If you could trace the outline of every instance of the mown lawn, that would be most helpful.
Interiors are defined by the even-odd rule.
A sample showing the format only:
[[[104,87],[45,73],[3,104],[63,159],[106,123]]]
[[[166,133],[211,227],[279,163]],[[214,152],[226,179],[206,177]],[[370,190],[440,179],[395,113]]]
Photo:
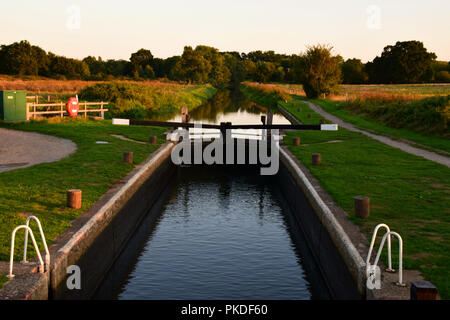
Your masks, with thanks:
[[[370,240],[374,226],[379,223],[387,223],[391,229],[400,233],[404,241],[404,268],[420,270],[426,279],[434,283],[438,287],[442,298],[450,298],[450,170],[444,166],[390,147],[363,135],[340,128],[337,132],[325,132],[309,131],[287,132],[284,142],[295,156],[306,166],[338,204],[348,213],[349,217]],[[315,124],[319,122],[320,116],[314,113],[305,103],[293,100],[286,102],[278,101],[282,105],[302,122],[308,124]],[[354,217],[354,196],[368,196],[371,200],[371,216],[367,219],[361,220]],[[311,159],[313,153],[322,153],[322,166],[312,166]],[[398,261],[396,241],[393,245],[393,261],[396,266]],[[296,147],[292,145],[292,137],[301,137],[301,146]]]
[[[412,142],[414,146],[423,148],[450,156],[450,140],[434,135],[429,135],[417,133],[406,129],[398,129],[389,127],[380,123],[377,123],[363,115],[359,115],[353,114],[344,108],[341,102],[337,102],[335,101],[313,99],[310,101],[322,107],[325,111],[338,117],[347,122],[351,123],[360,128],[396,139],[406,139]],[[299,98],[305,99],[303,96]]]
[[[25,222],[27,215],[32,214],[37,216],[41,221],[49,245],[55,237],[65,231],[71,221],[84,212],[110,188],[132,170],[134,166],[123,162],[123,152],[132,151],[134,155],[134,163],[139,164],[162,144],[165,140],[163,133],[166,129],[140,126],[112,126],[111,121],[73,120],[66,121],[50,123],[42,121],[33,121],[28,123],[12,124],[0,123],[1,127],[42,133],[69,139],[76,143],[78,148],[76,152],[58,162],[50,163],[44,163],[27,168],[0,173],[0,260],[9,260],[10,238],[12,230],[17,226]],[[74,210],[66,207],[66,192],[70,189],[81,189],[83,198],[82,209]],[[150,135],[158,135],[158,145],[142,144],[131,141],[125,141],[111,136],[111,134],[119,134],[135,140],[147,142]],[[23,233],[17,236],[15,255],[16,259],[20,259],[20,253],[23,249]],[[106,141],[110,144],[96,144],[96,141]],[[40,236],[35,232],[37,240],[40,244]],[[30,256],[34,254],[29,247]]]
[[[8,281],[8,279],[5,275],[1,274],[0,275],[0,289],[2,288],[4,284]]]

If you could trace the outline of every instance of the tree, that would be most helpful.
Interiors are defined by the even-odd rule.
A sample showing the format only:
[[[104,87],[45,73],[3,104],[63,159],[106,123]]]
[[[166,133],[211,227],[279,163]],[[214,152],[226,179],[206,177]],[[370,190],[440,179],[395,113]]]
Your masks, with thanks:
[[[380,57],[376,57],[372,62],[367,64],[367,71],[371,82],[376,83],[414,83],[430,81],[433,75],[432,69],[432,64],[436,57],[434,53],[427,51],[422,42],[418,41],[407,41],[403,42],[398,42],[393,46],[390,45],[385,47]]]
[[[350,84],[361,84],[366,82],[368,78],[368,77],[364,70],[364,65],[361,61],[360,59],[349,59],[344,62],[341,64],[342,72],[343,83]]]
[[[224,56],[225,60],[225,64],[231,74],[230,78],[230,82],[231,86],[236,87],[243,81],[244,81],[246,76],[246,72],[244,64],[240,58],[240,56],[233,53],[225,53]]]
[[[297,67],[299,74],[300,81],[306,94],[310,98],[316,98],[323,94],[328,95],[338,91],[341,80],[341,70],[339,64],[341,57],[331,55],[332,47],[324,45],[317,45],[308,48],[305,54],[299,60]]]
[[[186,46],[184,50],[180,60],[176,64],[172,70],[172,75],[178,80],[182,80],[190,82],[200,83],[204,83],[208,81],[208,76],[212,69],[212,67],[208,60],[203,57],[198,51],[194,51],[191,46]]]
[[[132,66],[132,72],[134,77],[140,77],[149,79],[154,77],[155,74],[151,66],[153,58],[153,56],[150,50],[145,49],[141,49],[136,52],[132,54],[130,58],[130,62]]]

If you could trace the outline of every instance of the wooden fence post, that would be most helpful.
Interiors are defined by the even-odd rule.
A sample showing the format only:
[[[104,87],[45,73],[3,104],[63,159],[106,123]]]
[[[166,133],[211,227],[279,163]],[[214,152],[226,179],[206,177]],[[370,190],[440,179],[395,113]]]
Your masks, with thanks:
[[[84,109],[85,111],[84,116],[86,119],[87,115],[87,102],[85,102],[84,105]]]
[[[63,108],[63,104],[64,103],[60,102],[60,110],[61,114],[60,115],[62,119],[64,115]]]
[[[33,113],[34,111],[33,115],[33,119],[35,119],[36,115],[36,103],[33,103]]]

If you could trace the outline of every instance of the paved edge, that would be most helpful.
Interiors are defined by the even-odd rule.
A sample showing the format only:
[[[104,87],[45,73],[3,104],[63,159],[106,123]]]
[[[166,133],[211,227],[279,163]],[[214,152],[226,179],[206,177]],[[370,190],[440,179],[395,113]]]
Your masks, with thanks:
[[[166,142],[126,176],[123,180],[125,184],[121,186],[115,186],[107,192],[91,206],[88,210],[73,221],[72,226],[56,238],[54,243],[50,247],[51,261],[50,270],[43,273],[36,273],[36,267],[24,267],[15,262],[15,268],[23,268],[23,274],[17,274],[13,280],[6,282],[0,292],[0,300],[48,300],[51,288],[55,288],[67,277],[66,268],[77,261],[88,247],[92,244],[96,237],[105,228],[104,223],[117,213],[147,179],[170,154],[174,144],[170,142]]]
[[[365,295],[366,286],[365,285],[365,270],[366,264],[351,240],[328,206],[322,199],[314,187],[297,164],[291,153],[283,148],[280,148],[281,159],[288,167],[296,180],[299,184],[317,215],[319,219],[328,232],[332,240],[342,257],[357,285],[358,291],[363,295]]]
[[[426,159],[443,165],[450,168],[450,158],[433,152],[418,148],[412,146],[406,143],[399,141],[397,141],[385,136],[374,134],[364,130],[358,128],[354,125],[350,123],[344,121],[338,117],[331,114],[327,112],[320,107],[313,103],[305,100],[295,99],[296,100],[305,103],[315,112],[327,119],[350,131],[361,133],[373,139],[390,146],[396,148],[413,155],[421,157]]]

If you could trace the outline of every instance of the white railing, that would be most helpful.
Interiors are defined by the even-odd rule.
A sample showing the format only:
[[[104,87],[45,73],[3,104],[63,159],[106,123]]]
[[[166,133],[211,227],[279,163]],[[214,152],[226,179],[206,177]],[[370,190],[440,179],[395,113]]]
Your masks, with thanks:
[[[371,241],[368,254],[366,261],[366,272],[368,272],[370,265],[370,261],[374,245],[376,240],[377,234],[380,228],[385,228],[387,232],[391,231],[388,225],[384,224],[379,224],[375,227]],[[392,272],[396,272],[394,271],[396,270],[392,269],[391,248],[391,236],[390,236],[386,239],[388,239],[388,267],[385,271]]]
[[[34,216],[29,216],[26,221],[26,226],[29,227],[29,222],[30,224],[31,219],[35,220],[38,226],[39,230],[45,250],[46,253],[45,258],[45,271],[49,271],[50,261],[50,255],[43,230],[40,222],[38,218]],[[24,250],[22,263],[27,263],[27,255],[28,235],[28,230],[31,228],[27,228],[26,227],[25,232]]]
[[[403,259],[403,241],[400,235],[396,232],[391,231],[388,225],[384,224],[380,224],[375,227],[370,246],[368,254],[366,261],[366,271],[367,277],[378,264],[386,239],[388,240],[388,269],[385,271],[392,272],[396,271],[392,268],[391,253],[391,236],[397,237],[399,241],[399,279],[396,284],[399,286],[406,286],[403,282],[403,267],[402,263]],[[384,235],[381,241],[380,246],[378,251],[373,265],[371,265],[370,261],[373,249],[378,231],[381,228],[385,228],[387,232]]]
[[[40,265],[40,270],[39,270],[42,274],[44,271],[44,263],[35,239],[32,231],[30,227],[26,225],[20,225],[13,230],[11,238],[11,242],[10,263],[10,268],[8,277],[11,279],[14,277],[13,270],[14,256],[14,252],[15,236],[17,231],[24,228],[25,229],[29,232],[35,249],[39,259]]]

